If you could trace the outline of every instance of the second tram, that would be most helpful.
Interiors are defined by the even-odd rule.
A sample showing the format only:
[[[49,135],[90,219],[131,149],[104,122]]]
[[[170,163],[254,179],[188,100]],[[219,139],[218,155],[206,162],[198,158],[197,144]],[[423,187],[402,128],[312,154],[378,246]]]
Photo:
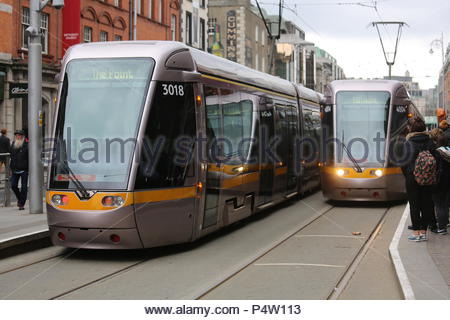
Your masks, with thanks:
[[[419,114],[412,102],[404,85],[398,81],[384,80],[367,81],[363,80],[338,80],[330,83],[326,88],[324,100],[321,107],[324,143],[323,154],[324,165],[321,169],[322,190],[325,197],[334,200],[369,201],[386,201],[403,199],[406,197],[404,179],[400,166],[405,153],[403,148],[408,119]]]

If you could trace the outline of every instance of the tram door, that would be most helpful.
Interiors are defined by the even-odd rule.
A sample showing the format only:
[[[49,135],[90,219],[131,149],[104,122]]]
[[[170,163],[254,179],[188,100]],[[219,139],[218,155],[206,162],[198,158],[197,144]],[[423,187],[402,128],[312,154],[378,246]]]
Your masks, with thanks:
[[[223,137],[223,123],[222,110],[220,103],[219,88],[204,87],[205,105],[205,114],[207,142],[206,147],[206,159],[207,163],[205,200],[202,230],[216,225],[219,218],[222,178],[223,180],[223,165],[220,160],[223,158],[223,147],[219,142]]]
[[[275,132],[278,139],[276,150],[277,155],[277,159],[275,167],[275,189],[278,197],[282,197],[288,194],[295,192],[297,187],[297,176],[295,170],[295,138],[298,132],[298,126],[296,117],[297,111],[294,107],[287,105],[276,105]]]
[[[274,178],[275,160],[270,153],[275,153],[275,148],[270,147],[275,135],[274,120],[274,110],[273,103],[269,100],[260,102],[261,109],[259,113],[260,123],[260,174],[259,197],[259,205],[272,201],[274,188]]]

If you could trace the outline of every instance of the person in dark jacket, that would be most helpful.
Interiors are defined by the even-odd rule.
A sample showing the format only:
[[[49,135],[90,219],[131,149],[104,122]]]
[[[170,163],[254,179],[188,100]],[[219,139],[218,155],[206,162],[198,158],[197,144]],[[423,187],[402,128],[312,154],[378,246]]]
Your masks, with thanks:
[[[449,222],[449,209],[448,204],[450,200],[450,164],[449,159],[444,157],[441,152],[449,151],[450,147],[446,147],[448,143],[447,138],[444,134],[437,137],[437,149],[433,153],[437,163],[438,178],[438,182],[434,189],[433,195],[433,199],[436,211],[438,227],[436,233],[441,234],[447,234],[447,225]]]
[[[426,232],[430,222],[431,217],[434,213],[434,205],[432,199],[432,186],[423,186],[418,184],[415,179],[414,174],[415,163],[419,153],[426,150],[430,151],[434,151],[434,144],[427,133],[425,131],[426,127],[424,121],[420,118],[416,117],[410,121],[410,132],[406,138],[405,148],[409,156],[407,161],[403,164],[402,169],[405,178],[406,190],[410,208],[410,214],[412,225],[413,234],[407,238],[412,241],[423,241],[427,240]]]
[[[18,201],[17,204],[20,210],[24,210],[24,206],[26,202],[27,196],[28,170],[28,144],[25,140],[25,133],[21,130],[16,130],[15,133],[15,138],[12,144],[10,149],[11,159],[10,165],[11,171],[11,188],[15,194]],[[21,181],[21,188],[19,191],[18,185],[20,179]]]
[[[439,129],[441,129],[446,137],[447,139],[447,146],[450,146],[450,127],[447,121],[448,120],[442,120],[439,124]]]
[[[6,136],[7,130],[4,128],[0,130],[1,134],[0,139],[0,154],[5,153],[9,153],[10,147],[10,139]],[[5,156],[0,156],[0,172],[2,172],[4,166],[5,167],[6,167],[6,163],[7,157]]]

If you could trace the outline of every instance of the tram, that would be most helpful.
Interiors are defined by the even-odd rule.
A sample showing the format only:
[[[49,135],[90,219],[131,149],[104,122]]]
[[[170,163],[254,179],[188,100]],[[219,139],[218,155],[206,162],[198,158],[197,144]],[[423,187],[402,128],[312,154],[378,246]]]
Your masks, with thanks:
[[[54,127],[54,144],[46,195],[48,222],[52,242],[59,246],[99,249],[122,249],[145,248],[192,241],[274,205],[317,187],[320,179],[317,148],[313,148],[314,141],[319,143],[321,131],[320,112],[320,94],[289,82],[189,47],[179,42],[153,41],[79,44],[70,48],[64,58],[61,71],[57,112]],[[313,143],[299,143],[303,138]]]
[[[334,200],[369,201],[385,201],[405,199],[406,195],[404,180],[400,166],[406,153],[403,147],[407,130],[407,122],[409,118],[421,115],[411,101],[407,90],[403,84],[397,81],[385,80],[338,80],[330,83],[325,90],[325,96],[321,106],[324,146],[322,156],[323,164],[321,171],[322,190],[325,197]]]

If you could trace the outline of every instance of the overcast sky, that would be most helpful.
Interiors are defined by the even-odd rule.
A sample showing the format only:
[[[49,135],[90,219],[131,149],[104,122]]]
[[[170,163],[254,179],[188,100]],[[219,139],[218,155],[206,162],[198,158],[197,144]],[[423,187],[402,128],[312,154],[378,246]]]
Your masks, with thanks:
[[[442,64],[442,57],[440,45],[433,49],[435,54],[430,54],[431,42],[435,39],[440,39],[443,32],[444,40],[444,52],[450,40],[450,0],[377,0],[377,12],[374,8],[357,5],[351,5],[343,3],[358,3],[370,5],[375,1],[367,0],[285,0],[285,5],[291,9],[283,9],[283,14],[286,19],[293,21],[306,32],[306,40],[325,50],[337,59],[338,63],[344,70],[347,77],[366,78],[382,77],[389,74],[376,28],[369,25],[375,21],[401,21],[406,23],[410,26],[403,28],[395,63],[392,69],[392,75],[404,75],[406,70],[418,82],[423,90],[433,87],[437,84],[439,71]],[[397,31],[397,26],[384,27],[380,26],[381,35],[387,51],[393,52]],[[266,3],[278,3],[278,0],[260,0],[261,6],[273,13],[277,8]]]

